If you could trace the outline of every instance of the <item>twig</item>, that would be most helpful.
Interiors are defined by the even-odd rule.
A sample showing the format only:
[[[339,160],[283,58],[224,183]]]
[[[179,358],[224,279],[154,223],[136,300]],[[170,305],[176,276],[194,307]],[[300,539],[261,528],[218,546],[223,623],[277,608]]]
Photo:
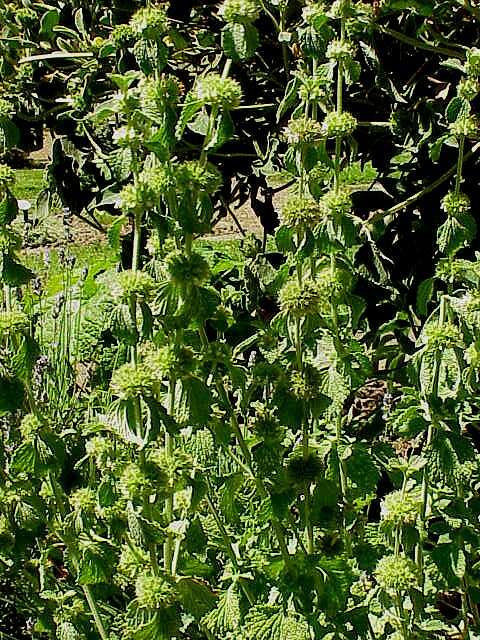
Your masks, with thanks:
[[[378,211],[372,214],[367,221],[368,224],[373,224],[391,215],[393,215],[407,208],[420,199],[433,191],[456,173],[457,169],[457,162],[452,167],[431,184],[411,196],[405,200],[384,211]],[[463,162],[465,162],[471,158],[480,148],[480,141],[463,157]]]

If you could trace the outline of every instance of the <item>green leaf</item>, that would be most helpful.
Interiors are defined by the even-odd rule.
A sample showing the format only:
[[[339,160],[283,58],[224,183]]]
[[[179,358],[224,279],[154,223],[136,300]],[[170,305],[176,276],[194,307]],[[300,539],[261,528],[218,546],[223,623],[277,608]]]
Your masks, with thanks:
[[[372,456],[366,446],[360,443],[355,443],[351,449],[351,454],[346,460],[346,467],[348,475],[348,480],[352,487],[354,493],[363,497],[373,494],[376,490],[377,484],[380,478],[380,473],[376,465],[373,461]]]
[[[469,439],[456,432],[437,429],[427,452],[428,466],[432,480],[440,484],[447,484],[450,482],[455,482],[457,475],[464,463],[475,459],[475,451]]]
[[[3,265],[2,276],[4,283],[13,287],[19,287],[26,284],[34,278],[35,274],[29,269],[21,264],[16,262],[10,255],[3,255]]]
[[[175,637],[178,637],[178,630],[180,625],[180,621],[174,608],[170,607],[154,615],[153,619],[139,627],[138,629],[131,633],[132,640],[170,640]]]
[[[109,245],[115,250],[113,251],[119,252],[120,248],[120,244],[121,234],[124,226],[128,221],[126,216],[118,216],[114,221],[109,227],[107,233]]]
[[[299,80],[296,76],[288,82],[285,94],[277,110],[276,118],[278,123],[281,119],[284,114],[296,103],[299,84]]]
[[[214,136],[213,136],[212,140],[206,149],[217,149],[227,142],[233,137],[234,131],[234,124],[229,111],[225,110],[220,114],[216,124]]]
[[[434,548],[430,551],[429,555],[446,582],[448,588],[454,588],[458,586],[462,577],[464,576],[466,568],[464,552],[456,544],[450,542],[446,543],[437,543]]]
[[[236,587],[233,585],[220,595],[216,608],[203,618],[202,623],[210,632],[215,637],[223,637],[226,633],[235,631],[240,627],[241,619],[240,601]]]
[[[186,97],[184,103],[176,128],[175,132],[177,140],[181,139],[184,133],[186,127],[193,119],[196,115],[202,108],[202,102],[196,99],[189,93]]]
[[[10,119],[6,118],[0,118],[0,146],[5,150],[11,149],[11,148],[19,145],[21,137],[20,131],[18,127]]]
[[[242,640],[310,640],[311,637],[308,622],[300,615],[292,612],[285,614],[281,608],[270,606],[257,606],[251,608],[246,616],[241,635]]]
[[[41,36],[45,36],[49,39],[53,35],[53,31],[54,27],[58,25],[60,21],[60,13],[58,9],[53,9],[44,13],[40,21],[40,28],[39,32]]]
[[[177,589],[184,609],[198,620],[212,609],[215,605],[217,598],[208,583],[203,582],[195,578],[180,578],[177,583]]]
[[[259,33],[255,26],[251,24],[235,23],[228,23],[222,30],[222,46],[226,56],[234,61],[246,61],[253,57],[259,45]]]
[[[201,425],[205,425],[208,421],[211,414],[211,407],[213,400],[211,392],[207,385],[198,377],[190,376],[181,380],[177,386],[177,394],[176,405],[178,413],[191,424]]]
[[[105,559],[101,556],[87,549],[83,554],[79,564],[78,575],[78,583],[81,585],[93,585],[108,582],[109,576],[108,566]]]
[[[139,39],[134,45],[133,52],[138,65],[146,76],[159,73],[164,69],[168,61],[168,50],[162,42],[143,39]]]
[[[467,115],[470,111],[470,105],[468,101],[464,98],[457,96],[451,100],[446,109],[446,117],[448,122],[451,123],[455,122],[458,118]]]
[[[452,257],[462,248],[470,243],[475,237],[477,228],[475,220],[470,213],[465,213],[456,217],[449,216],[443,225],[440,226],[437,233],[437,241],[440,251],[450,257]]]
[[[20,473],[35,474],[37,468],[39,464],[39,460],[38,453],[33,442],[26,442],[17,448],[11,458],[11,467],[15,472]]]
[[[435,281],[435,278],[431,277],[433,278],[428,278],[421,282],[418,288],[417,292],[416,305],[417,313],[421,316],[426,316],[428,309],[428,303],[431,301],[433,293]]]

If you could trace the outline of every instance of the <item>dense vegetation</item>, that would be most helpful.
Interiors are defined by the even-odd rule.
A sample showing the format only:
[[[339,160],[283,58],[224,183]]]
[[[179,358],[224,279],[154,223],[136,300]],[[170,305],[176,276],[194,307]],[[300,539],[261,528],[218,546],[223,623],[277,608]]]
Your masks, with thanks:
[[[5,159],[15,146],[32,147],[44,123],[54,132],[53,160],[48,170],[50,193],[41,192],[38,209],[63,202],[64,245],[43,265],[22,252],[22,242],[34,232],[19,213],[14,169],[0,164],[0,268],[3,286],[0,315],[0,580],[5,608],[0,614],[0,636],[68,639],[391,640],[480,637],[480,469],[479,460],[480,282],[475,213],[480,125],[475,111],[480,91],[479,9],[467,0],[461,2],[228,0],[221,3],[25,2],[1,2],[0,127]],[[264,237],[219,244],[204,241],[219,219],[247,201],[263,223]],[[71,251],[72,214],[107,234],[112,254]]]

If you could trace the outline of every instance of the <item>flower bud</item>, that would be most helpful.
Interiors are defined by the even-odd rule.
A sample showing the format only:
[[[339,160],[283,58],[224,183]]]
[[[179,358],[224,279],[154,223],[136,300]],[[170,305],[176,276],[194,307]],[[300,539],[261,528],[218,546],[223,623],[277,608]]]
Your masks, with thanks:
[[[413,561],[405,556],[385,556],[379,561],[375,570],[375,577],[381,589],[393,596],[397,595],[415,588],[418,586],[417,568]]]
[[[198,79],[193,91],[193,97],[205,105],[220,107],[227,109],[234,109],[239,106],[242,98],[242,90],[238,82],[230,78],[224,78],[215,73],[210,73]]]
[[[260,6],[256,0],[224,0],[219,10],[219,15],[226,23],[239,23],[248,24],[257,20],[260,14]]]
[[[325,118],[322,127],[323,132],[325,136],[330,138],[335,137],[345,137],[353,133],[357,126],[357,121],[354,116],[347,112],[340,113],[333,111],[328,114]]]

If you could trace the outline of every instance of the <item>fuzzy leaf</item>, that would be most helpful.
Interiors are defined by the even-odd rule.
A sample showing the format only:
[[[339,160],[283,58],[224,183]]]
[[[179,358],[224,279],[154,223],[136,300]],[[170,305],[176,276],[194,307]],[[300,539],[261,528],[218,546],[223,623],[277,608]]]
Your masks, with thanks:
[[[223,636],[227,633],[236,631],[240,627],[241,619],[240,602],[237,590],[234,585],[221,594],[216,607],[208,615],[203,618],[202,622],[214,637]]]
[[[177,140],[181,139],[188,123],[191,122],[198,112],[202,109],[202,105],[201,101],[195,99],[191,94],[187,94],[184,103],[175,131]]]
[[[222,46],[226,56],[234,61],[246,61],[253,57],[259,45],[259,33],[255,26],[250,24],[236,23],[229,23],[222,29]]]
[[[217,600],[217,598],[212,591],[208,584],[203,582],[196,578],[181,578],[177,583],[177,587],[180,599],[185,610],[192,615],[198,620],[213,608]]]

